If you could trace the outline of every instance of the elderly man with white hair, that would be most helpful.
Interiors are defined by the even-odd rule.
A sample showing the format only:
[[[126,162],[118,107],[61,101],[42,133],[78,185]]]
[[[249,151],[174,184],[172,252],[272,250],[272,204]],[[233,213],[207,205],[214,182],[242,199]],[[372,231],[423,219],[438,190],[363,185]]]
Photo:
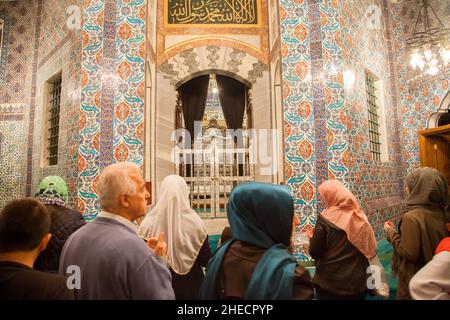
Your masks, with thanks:
[[[161,234],[159,238],[152,239],[146,244],[144,240],[138,236],[136,226],[132,221],[146,214],[147,204],[149,194],[145,187],[145,182],[137,164],[124,162],[113,164],[104,169],[99,178],[97,189],[102,210],[95,220],[73,233],[65,243],[61,256],[59,273],[65,275],[75,277],[76,273],[66,273],[69,267],[73,265],[78,266],[81,274],[81,288],[76,288],[76,279],[72,282],[75,286],[77,299],[174,299],[170,272],[163,258],[167,252],[167,246]],[[68,270],[78,270],[72,267]]]

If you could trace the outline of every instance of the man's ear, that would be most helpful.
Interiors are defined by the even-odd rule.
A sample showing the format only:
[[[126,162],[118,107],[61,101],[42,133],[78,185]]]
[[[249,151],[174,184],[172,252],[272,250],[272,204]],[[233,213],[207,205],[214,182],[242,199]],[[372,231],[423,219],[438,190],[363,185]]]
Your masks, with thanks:
[[[48,234],[45,234],[41,241],[39,245],[39,251],[44,251],[46,248],[52,236],[52,234],[50,233],[46,233]]]
[[[128,200],[127,195],[125,193],[121,193],[119,197],[119,202],[120,206],[127,208],[131,205],[129,203]]]

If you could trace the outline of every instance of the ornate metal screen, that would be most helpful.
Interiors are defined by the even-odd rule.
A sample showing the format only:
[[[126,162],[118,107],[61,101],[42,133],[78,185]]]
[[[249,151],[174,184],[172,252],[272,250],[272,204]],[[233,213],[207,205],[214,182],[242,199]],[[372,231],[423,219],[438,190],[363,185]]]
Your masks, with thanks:
[[[381,148],[379,128],[379,120],[377,100],[377,93],[375,83],[375,79],[373,75],[366,71],[366,95],[368,111],[369,134],[370,150],[373,160],[377,161],[381,161]]]
[[[48,139],[48,161],[49,165],[56,165],[58,161],[58,151],[59,129],[60,108],[61,98],[61,89],[62,77],[58,76],[52,83],[52,88],[50,93],[49,110],[48,109],[49,115],[48,122],[49,120],[49,125],[48,132],[49,130]]]

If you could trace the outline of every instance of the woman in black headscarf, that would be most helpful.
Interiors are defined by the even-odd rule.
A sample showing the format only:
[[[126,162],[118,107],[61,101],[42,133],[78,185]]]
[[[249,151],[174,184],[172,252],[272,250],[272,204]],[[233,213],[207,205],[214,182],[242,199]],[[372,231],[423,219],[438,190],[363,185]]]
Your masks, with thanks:
[[[415,273],[431,260],[436,249],[441,240],[449,235],[445,224],[449,222],[447,208],[449,201],[448,185],[445,177],[438,171],[432,168],[425,167],[414,170],[406,178],[406,203],[408,211],[402,218],[399,223],[398,232],[394,229],[393,223],[389,221],[385,223],[384,228],[387,235],[387,240],[394,246],[394,252],[392,260],[392,272],[398,276],[397,299],[411,299],[408,286],[411,279]]]

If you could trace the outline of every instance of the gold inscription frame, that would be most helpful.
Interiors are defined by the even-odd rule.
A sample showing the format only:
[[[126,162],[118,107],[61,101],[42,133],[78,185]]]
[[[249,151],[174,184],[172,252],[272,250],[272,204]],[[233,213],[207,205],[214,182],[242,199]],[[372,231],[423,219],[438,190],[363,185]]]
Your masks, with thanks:
[[[214,23],[201,23],[171,24],[168,23],[169,14],[169,10],[168,5],[169,0],[164,0],[164,27],[167,29],[193,28],[200,28],[204,29],[213,27],[214,28],[220,27],[221,28],[241,28],[250,29],[261,28],[262,23],[261,22],[262,18],[261,11],[262,13],[261,6],[261,0],[255,0],[257,5],[257,24],[235,24],[229,23],[231,24],[221,23],[220,24]]]

